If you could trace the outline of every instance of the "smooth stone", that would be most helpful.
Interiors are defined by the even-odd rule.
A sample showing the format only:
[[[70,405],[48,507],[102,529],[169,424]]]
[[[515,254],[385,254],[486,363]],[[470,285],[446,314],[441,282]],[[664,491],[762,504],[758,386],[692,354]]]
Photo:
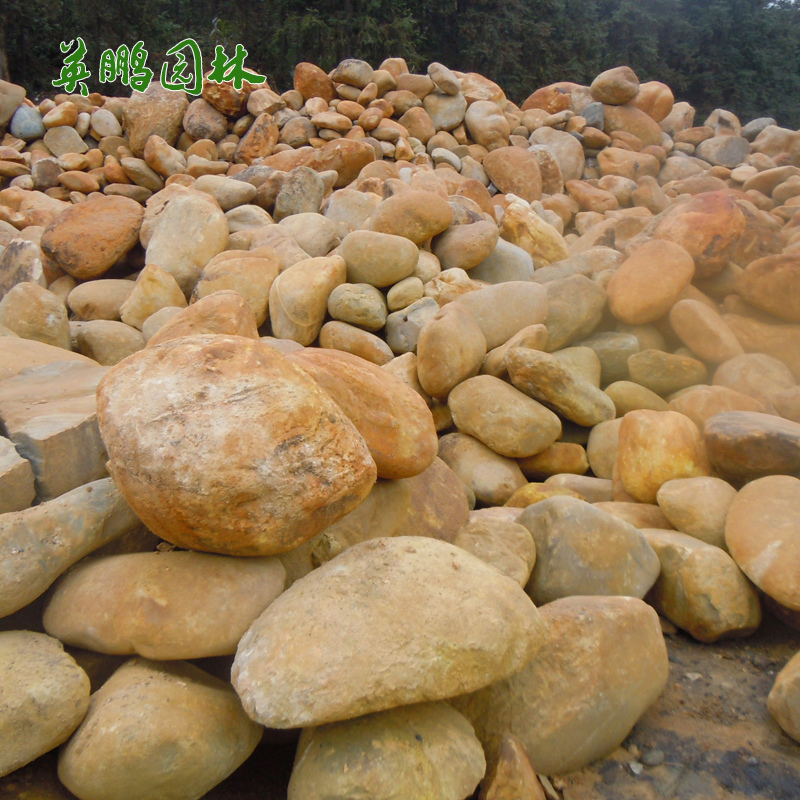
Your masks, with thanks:
[[[234,180],[220,175],[201,175],[193,184],[194,189],[211,195],[218,203],[223,212],[251,202],[256,196],[257,190],[255,186],[247,182]]]
[[[92,360],[73,352],[32,340],[23,339],[15,335],[0,336],[0,380],[16,376],[23,371],[31,367],[43,366],[62,361],[73,362],[97,366]]]
[[[583,378],[575,371],[550,354],[520,347],[510,349],[506,357],[506,363],[512,383],[525,394],[553,409],[566,418],[580,425],[589,427],[614,418],[616,414],[613,401],[598,388]]]
[[[227,289],[208,295],[186,308],[177,308],[169,305],[155,313],[159,314],[169,309],[169,316],[149,338],[145,336],[149,347],[174,339],[204,333],[219,333],[258,339],[258,330],[252,308],[238,292]],[[149,322],[154,317],[148,317],[142,328],[143,336]]]
[[[77,350],[103,366],[111,366],[118,363],[128,356],[144,348],[146,343],[140,331],[122,322],[109,320],[90,320],[81,325],[76,338]]]
[[[269,727],[297,727],[336,721],[408,704],[451,697],[471,691],[513,674],[534,656],[544,635],[539,613],[516,582],[457,547],[426,537],[393,537],[356,544],[291,587],[259,617],[239,644],[231,678],[247,712]],[[341,591],[346,584],[348,599],[346,614],[341,609]],[[307,634],[304,638],[290,635],[300,624]],[[423,612],[433,603],[439,611],[435,616]],[[425,613],[426,625],[419,625],[419,613]],[[470,618],[469,629],[456,621]],[[369,640],[368,649],[359,645]]]
[[[600,322],[606,305],[606,294],[603,288],[591,279],[581,275],[576,275],[549,281],[544,285],[548,295],[548,315],[546,323],[548,331],[547,350],[553,352],[591,335]]]
[[[204,268],[211,259],[227,247],[229,234],[228,222],[223,213],[213,202],[205,199],[202,193],[194,192],[179,195],[170,200],[159,216],[146,247],[146,263],[155,265],[174,277],[186,297],[190,295]]]
[[[284,217],[278,225],[287,230],[302,249],[312,257],[322,257],[330,253],[339,243],[338,229],[332,221],[317,213],[302,213]]]
[[[365,283],[352,282],[342,284],[334,288],[329,296],[327,307],[331,318],[375,332],[381,330],[387,322],[387,305],[383,295],[375,286]]]
[[[513,194],[529,203],[541,199],[542,195],[542,178],[538,158],[533,154],[521,148],[513,146],[506,146],[494,149],[484,158],[483,165],[486,172],[492,182],[503,194]]]
[[[798,653],[781,669],[776,678],[767,700],[767,706],[772,716],[784,731],[796,741],[800,742],[800,653]]]
[[[537,605],[573,595],[621,595],[643,598],[659,575],[659,560],[638,529],[582,500],[567,496],[554,496],[527,507],[517,520],[532,533],[536,547],[537,560],[526,590]]]
[[[470,269],[470,274],[474,279],[493,284],[509,281],[530,281],[534,273],[533,259],[526,250],[502,238],[498,238],[496,245],[489,255],[477,265]]]
[[[593,98],[600,103],[618,105],[627,103],[635,98],[639,91],[639,79],[631,68],[627,66],[620,66],[605,71],[596,76],[591,85],[590,90]]]
[[[694,260],[684,248],[671,242],[651,241],[636,250],[614,273],[606,288],[610,310],[616,318],[629,324],[637,325],[655,321],[668,313],[694,275]]]
[[[392,313],[387,316],[385,328],[386,342],[394,354],[416,353],[420,332],[425,325],[433,316],[439,312],[439,306],[435,299],[428,297],[424,297],[405,308]]]
[[[120,320],[120,308],[134,290],[135,283],[127,280],[109,279],[100,279],[81,284],[72,289],[67,297],[67,306],[80,320]]]
[[[0,761],[0,776],[7,775],[63,743],[79,725],[89,706],[90,683],[87,674],[64,649],[61,642],[44,634],[28,631],[0,631],[0,672],[3,676],[0,692],[0,735],[4,744]]]
[[[711,462],[723,477],[729,477],[735,481],[748,481],[768,475],[800,473],[800,424],[769,414],[745,411],[732,411],[711,416],[704,425],[705,440]]]
[[[67,350],[71,350],[69,329],[69,322],[65,305],[60,298],[37,283],[27,282],[17,284],[0,299],[0,324],[25,339],[30,339]]]
[[[654,349],[646,349],[629,357],[628,364],[631,380],[662,396],[702,382],[707,378],[707,370],[703,362],[689,356],[669,353]]]
[[[736,281],[736,292],[746,301],[752,305],[787,322],[800,322],[800,303],[796,295],[795,288],[800,280],[800,256],[793,254],[787,254],[767,256],[751,262]]]
[[[732,169],[743,163],[750,152],[750,142],[744,137],[732,135],[718,135],[701,142],[695,149],[695,155],[715,166],[726,167]]]
[[[498,378],[504,378],[507,374],[506,356],[513,347],[527,347],[537,350],[544,350],[547,339],[547,328],[542,323],[524,327],[502,345],[489,351],[481,367],[481,373],[491,375]]]
[[[572,475],[581,476],[589,470],[589,465],[585,449],[582,445],[571,442],[555,442],[544,450],[535,455],[519,459],[519,464],[527,479],[532,481],[548,479],[554,477]]]
[[[473,141],[485,147],[490,151],[508,145],[511,129],[510,123],[499,106],[491,101],[477,101],[469,105],[465,115],[465,125]]]
[[[698,428],[702,429],[708,419],[720,413],[731,411],[752,411],[765,413],[769,410],[765,403],[740,392],[725,386],[698,386],[689,388],[678,396],[673,397],[669,403],[669,409],[684,414],[694,421]]]
[[[413,275],[396,283],[388,290],[385,303],[390,311],[396,311],[407,307],[424,296],[424,285],[421,279]]]
[[[661,169],[660,163],[656,157],[649,153],[635,152],[612,146],[604,148],[598,155],[598,163],[602,176],[612,175],[630,179],[636,181],[645,176],[657,177]]]
[[[44,135],[43,140],[45,145],[52,154],[57,157],[73,153],[86,153],[89,148],[74,127],[63,125],[50,128]]]
[[[434,797],[444,800],[462,800],[473,792],[485,771],[485,760],[482,748],[469,722],[446,703],[424,703],[387,710],[353,719],[305,729],[300,738],[288,790],[287,800],[325,800],[330,797],[367,796],[375,800],[389,800],[397,796],[421,798]]]
[[[297,263],[281,272],[271,285],[269,300],[269,314],[274,335],[279,338],[291,339],[305,346],[309,345],[317,338],[325,318],[329,296],[336,287],[346,282],[346,265],[342,256],[334,255],[329,257],[311,258]]]
[[[630,381],[618,381],[607,386],[604,391],[612,400],[616,409],[616,417],[623,417],[627,412],[639,409],[647,409],[659,411],[666,411],[669,407],[667,402],[661,397],[645,387]]]
[[[213,142],[219,142],[227,133],[227,121],[224,115],[203,98],[199,97],[191,102],[184,113],[182,124],[185,131],[196,140],[207,139]]]
[[[453,544],[466,550],[488,564],[493,566],[505,575],[513,579],[523,587],[527,584],[536,559],[535,546],[528,530],[514,521],[490,516],[480,511],[471,512],[469,521],[460,529],[453,540]]]
[[[655,411],[642,409],[629,412],[625,415],[619,429],[619,446],[617,462],[620,478],[626,491],[639,502],[654,503],[661,485],[672,479],[705,476],[710,474],[711,468],[705,442],[699,429],[688,417],[673,411]]]
[[[276,198],[273,216],[277,222],[288,216],[304,213],[316,213],[320,210],[326,191],[325,183],[316,171],[308,167],[300,166],[289,172],[281,183],[281,187]]]
[[[591,430],[586,448],[587,458],[593,473],[600,478],[608,479],[612,478],[614,465],[617,461],[619,437],[619,428],[621,424],[622,418],[618,418],[596,424]]]
[[[468,105],[466,98],[460,93],[453,95],[437,91],[432,91],[423,98],[423,107],[431,118],[437,131],[450,131],[459,126],[463,121]]]
[[[0,437],[0,514],[24,510],[32,505],[36,495],[33,470],[30,461],[19,455],[12,442],[4,437]]]
[[[112,369],[98,387],[98,419],[109,454],[109,471],[143,522],[156,534],[182,547],[234,555],[270,555],[293,548],[348,512],[366,496],[375,478],[375,465],[362,438],[329,396],[309,377],[266,344],[239,336],[197,335],[149,346]],[[249,420],[245,430],[237,422],[245,417]],[[227,413],[234,397],[236,414]]]
[[[677,301],[668,314],[672,329],[686,346],[700,359],[715,364],[720,364],[744,353],[742,346],[723,318],[717,311],[700,301],[688,298]]]
[[[134,90],[124,107],[123,122],[134,156],[141,157],[148,139],[153,134],[160,136],[171,146],[175,144],[181,131],[184,115],[189,105],[185,92],[166,89],[154,80],[143,93]]]
[[[548,127],[541,127],[531,133],[530,140],[531,145],[545,145],[556,159],[564,182],[571,180],[578,180],[582,178],[585,166],[585,156],[583,148],[578,140],[568,132]]]
[[[138,520],[110,479],[106,478],[77,488],[32,508],[0,516],[0,550],[3,556],[0,560],[0,617],[7,616],[23,608],[47,590],[57,577],[86,555],[139,526]]]
[[[594,504],[596,508],[607,512],[639,529],[645,529],[649,528],[670,530],[674,529],[659,507],[654,505],[633,502],[617,501],[605,501]]]
[[[521,458],[538,453],[550,446],[561,434],[561,422],[554,413],[512,386],[490,375],[478,375],[462,382],[451,391],[448,400],[454,423],[460,432],[471,435],[501,455],[513,458]]]
[[[495,764],[482,782],[479,800],[546,800],[546,796],[523,745],[519,739],[511,733],[507,733],[502,739]]]
[[[607,104],[604,109],[604,132],[614,139],[613,134],[617,132],[624,132],[637,137],[645,147],[654,145],[661,146],[663,133],[659,125],[647,114],[632,104],[616,105]]]
[[[453,212],[448,202],[443,198],[431,192],[419,190],[408,190],[395,195],[383,201],[370,218],[370,226],[373,231],[405,237],[418,245],[422,244],[448,228],[453,218]]]
[[[236,695],[229,685],[192,664],[180,661],[163,663],[137,658],[126,662],[92,695],[88,712],[80,727],[59,754],[57,775],[66,788],[83,800],[100,800],[111,797],[123,800],[157,796],[169,800],[190,800],[201,797],[222,781],[247,759],[261,739],[263,730],[246,716]]]
[[[17,238],[18,234],[15,229],[14,236],[0,253],[0,300],[17,284],[31,282],[47,288],[47,278],[45,277],[42,260],[42,252],[36,243]]]
[[[601,366],[601,385],[606,386],[615,382],[627,380],[629,376],[627,361],[629,356],[639,352],[640,348],[638,339],[632,334],[621,332],[605,331],[594,334],[583,340],[576,342],[576,346],[591,348],[598,356]]]
[[[376,365],[349,353],[317,348],[309,348],[287,356],[289,360],[311,376],[332,398],[354,425],[365,441],[376,464],[378,477],[388,479],[409,478],[426,470],[437,456],[438,442],[432,417],[426,404],[419,394],[400,380]]]
[[[683,533],[651,529],[643,532],[661,562],[661,572],[647,599],[660,614],[701,642],[713,642],[723,638],[739,638],[753,633],[761,623],[761,609],[757,593],[734,561],[724,550]]]
[[[658,491],[656,499],[659,507],[672,525],[680,532],[727,551],[725,540],[725,522],[730,506],[737,494],[736,489],[726,482],[718,478],[701,476],[693,478],[676,479],[665,482]]]
[[[516,675],[452,702],[453,706],[470,719],[485,750],[490,766],[498,759],[503,738],[509,730],[519,738],[537,772],[547,775],[560,775],[576,770],[613,752],[628,735],[636,722],[656,700],[668,681],[669,665],[666,648],[656,612],[639,599],[628,597],[577,597],[564,598],[543,607],[540,612],[550,628],[547,644]]]
[[[796,379],[800,381],[800,324],[773,324],[749,317],[731,313],[723,314],[724,320],[742,345],[746,353],[762,353],[780,360],[791,370]]]
[[[347,266],[347,281],[351,284],[369,284],[378,288],[388,287],[412,275],[419,257],[419,250],[413,242],[402,236],[366,230],[358,230],[350,233],[342,240],[340,252]]]
[[[458,268],[469,270],[483,262],[493,251],[499,239],[499,232],[495,223],[483,220],[469,224],[453,225],[444,232],[436,237],[433,243],[433,252],[439,260],[443,270]]]
[[[537,269],[570,257],[565,241],[559,231],[543,219],[524,202],[516,198],[506,209],[501,222],[499,230],[502,238],[520,247],[530,255]]]
[[[524,509],[530,506],[556,496],[566,496],[581,500],[585,499],[581,494],[566,487],[556,486],[546,486],[544,483],[532,482],[517,490],[508,500],[505,505],[506,508],[515,508]]]
[[[114,555],[81,562],[56,582],[48,599],[43,618],[44,630],[64,643],[96,652],[119,655],[138,655],[157,660],[191,659],[234,654],[239,640],[251,624],[283,590],[286,572],[277,558],[241,558],[174,550],[173,551]]]
[[[460,303],[448,303],[427,320],[420,330],[417,345],[418,369],[419,381],[428,394],[438,399],[444,399],[455,386],[478,373],[487,351],[486,340],[478,323],[468,309]]]
[[[41,114],[37,108],[21,105],[14,113],[10,120],[9,131],[11,135],[28,142],[43,138],[46,132],[43,122]]]
[[[130,293],[119,309],[121,321],[141,330],[146,319],[159,310],[166,307],[186,307],[187,301],[181,288],[173,275],[154,264],[148,264],[139,274]]]
[[[42,236],[41,245],[43,252],[67,273],[79,280],[94,278],[100,276],[126,255],[137,244],[144,211],[140,204],[130,198],[102,196],[70,206],[47,226]]]
[[[319,347],[348,353],[366,360],[378,366],[383,366],[391,361],[394,356],[386,342],[378,336],[362,329],[337,320],[332,320],[322,326],[319,336]]]
[[[516,461],[498,454],[478,440],[466,434],[460,433],[451,433],[442,437],[439,442],[439,456],[453,471],[478,500],[489,505],[503,505],[508,501],[515,491],[524,486],[527,482]]]

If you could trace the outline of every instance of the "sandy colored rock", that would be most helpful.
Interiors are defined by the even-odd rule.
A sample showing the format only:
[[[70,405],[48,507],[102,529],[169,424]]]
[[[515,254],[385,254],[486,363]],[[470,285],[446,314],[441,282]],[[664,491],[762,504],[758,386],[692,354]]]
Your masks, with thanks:
[[[682,533],[650,529],[644,532],[647,539],[658,555],[661,565],[661,572],[647,599],[659,613],[701,642],[712,642],[724,638],[738,638],[754,632],[761,622],[761,608],[756,591],[730,556],[721,549]]]
[[[737,491],[728,483],[717,477],[700,477],[669,480],[661,486],[657,494],[657,500],[659,507],[672,525],[679,531],[714,546],[727,550],[725,539],[725,523],[728,511]]]
[[[477,499],[489,505],[503,505],[515,491],[528,483],[517,463],[512,459],[501,456],[473,437],[462,433],[454,433],[443,436],[439,443],[439,456],[474,494]]]
[[[536,214],[526,203],[513,202],[507,207],[500,224],[500,237],[526,251],[532,258],[536,268],[566,259],[569,255],[564,239],[556,229]]]
[[[124,108],[124,122],[131,148],[136,156],[142,157],[147,140],[154,134],[161,137],[170,145],[174,145],[179,135],[184,115],[189,105],[189,101],[183,91],[167,90],[157,82],[152,82],[144,92],[133,91]]]
[[[451,224],[453,212],[446,200],[431,192],[416,190],[402,192],[383,201],[371,218],[371,230],[378,232],[403,236],[418,245],[423,243],[446,229]]]
[[[625,739],[636,722],[660,694],[668,678],[669,666],[665,644],[655,611],[639,599],[628,597],[576,597],[564,598],[542,608],[541,614],[549,626],[548,644],[514,676],[451,703],[471,721],[492,765],[497,760],[504,735],[511,730],[519,738],[539,774],[565,774],[611,753]]]
[[[617,381],[606,387],[604,391],[614,403],[617,417],[622,417],[630,411],[641,409],[647,409],[659,411],[668,411],[668,403],[661,397],[645,387],[630,381]]]
[[[288,789],[288,800],[323,800],[332,796],[356,796],[361,793],[375,800],[387,800],[399,796],[434,800],[462,800],[476,788],[485,771],[485,760],[482,749],[469,722],[460,714],[444,702],[407,706],[305,730],[301,736]]]
[[[600,423],[592,428],[586,447],[587,457],[593,473],[598,477],[609,479],[612,477],[613,468],[617,458],[619,435],[619,428],[622,418],[619,418]]]
[[[456,385],[478,373],[486,353],[486,340],[480,327],[468,309],[460,303],[450,303],[439,310],[422,325],[417,343],[418,373],[420,383],[427,393],[433,397],[443,399]]]
[[[589,470],[589,465],[585,448],[581,444],[566,442],[555,442],[540,453],[531,456],[519,459],[520,466],[528,481],[542,480],[563,473],[581,475]]]
[[[65,306],[60,298],[37,283],[26,282],[16,284],[0,301],[0,324],[15,333],[22,338],[34,340],[70,351],[69,323]]]
[[[541,199],[542,193],[542,180],[539,165],[539,161],[536,156],[521,148],[510,146],[495,148],[484,158],[483,165],[490,179],[501,192],[507,194],[514,194],[527,202],[531,202]]]
[[[46,289],[47,280],[44,274],[42,262],[42,253],[36,243],[17,238],[17,231],[12,228],[14,238],[10,238],[6,245],[0,238],[0,244],[5,244],[5,248],[0,254],[0,300],[12,288],[18,283],[29,282],[37,283]]]
[[[659,573],[658,559],[638,529],[582,500],[567,496],[556,496],[528,506],[517,520],[532,533],[536,547],[537,561],[526,590],[536,604],[542,604],[575,594],[622,595],[642,598],[654,583]]]
[[[340,321],[332,320],[323,325],[319,334],[319,347],[348,353],[361,358],[378,366],[382,366],[390,362],[394,357],[390,348],[383,339],[358,327]]]
[[[336,320],[361,327],[373,332],[381,330],[386,323],[387,313],[387,303],[382,293],[372,285],[365,283],[345,283],[334,288],[328,299],[328,313]]]
[[[800,653],[799,653],[789,661],[778,674],[768,697],[767,704],[769,710],[775,720],[787,734],[797,741],[800,741]]]
[[[148,347],[111,370],[98,388],[98,418],[109,453],[109,471],[145,524],[159,536],[182,546],[226,554],[268,555],[291,549],[348,512],[365,497],[375,479],[375,465],[362,438],[331,399],[309,377],[269,346],[243,337],[201,334]],[[229,410],[235,398],[235,414]]]
[[[58,581],[48,599],[43,620],[46,631],[64,643],[101,653],[121,655],[138,655],[159,660],[173,660],[234,654],[238,641],[251,624],[284,589],[285,570],[277,558],[242,559],[187,551],[168,551],[107,556],[81,562]]]
[[[517,583],[454,545],[423,537],[396,537],[357,544],[292,586],[260,616],[240,642],[231,677],[249,715],[272,727],[293,727],[335,721],[411,703],[454,697],[513,674],[537,652],[543,633],[539,614]],[[289,635],[300,623],[308,635],[301,638]],[[348,594],[347,610],[341,608],[342,591]]]
[[[688,417],[673,411],[636,410],[625,415],[619,429],[619,448],[617,462],[621,479],[626,491],[640,502],[653,503],[662,484],[669,480],[710,475],[711,468],[702,433]]]
[[[472,140],[485,147],[490,151],[500,148],[508,144],[511,131],[511,126],[499,106],[491,101],[477,101],[469,105],[465,115],[465,124]]]
[[[495,765],[482,782],[479,800],[546,800],[546,796],[520,740],[511,733],[507,733],[502,740]]]
[[[629,357],[628,364],[631,379],[662,396],[703,382],[707,376],[707,370],[703,362],[686,355],[669,353],[654,349],[646,349]]]
[[[671,242],[651,241],[636,250],[614,273],[606,288],[610,308],[615,317],[624,322],[636,325],[654,321],[665,315],[678,299],[682,291],[690,282],[694,274],[694,260],[684,248]]]
[[[154,264],[148,264],[140,273],[128,297],[120,306],[120,317],[123,322],[141,330],[143,324],[146,319],[161,308],[173,306],[185,307],[187,303],[184,293],[173,275]]]
[[[130,295],[134,288],[134,282],[126,280],[101,279],[87,282],[79,285],[70,291],[67,297],[67,304],[69,308],[79,319],[86,320],[100,319],[109,320],[120,320],[120,308]]]
[[[601,103],[619,105],[626,103],[634,99],[639,91],[639,79],[629,66],[619,66],[600,73],[593,81],[590,87],[592,97]]]
[[[506,363],[512,383],[527,395],[551,408],[577,424],[589,427],[615,417],[614,403],[608,396],[550,354],[528,348],[517,347],[510,349],[506,357]]]
[[[340,251],[347,267],[347,281],[352,284],[365,283],[379,288],[388,287],[411,275],[419,257],[419,251],[413,242],[403,236],[358,229],[349,234],[343,239]]]
[[[207,263],[228,245],[228,223],[222,211],[195,193],[179,194],[171,200],[160,214],[146,248],[146,263],[156,265],[174,277],[184,294],[188,297]]]
[[[659,125],[647,114],[632,104],[624,104],[622,105],[606,105],[604,109],[604,132],[613,137],[614,132],[623,132],[637,137],[645,147],[654,145],[661,146],[663,133]]]
[[[147,342],[148,346],[154,346],[167,341],[198,334],[224,334],[255,339],[259,339],[256,322],[251,305],[235,290],[221,290],[202,298],[188,307],[179,310],[160,326]]]
[[[669,409],[683,414],[693,420],[698,427],[702,429],[706,421],[717,414],[730,411],[752,411],[766,413],[768,408],[764,403],[741,392],[724,386],[700,386],[691,388],[670,400]]]
[[[26,510],[5,514],[0,517],[0,617],[9,615],[23,608],[43,593],[61,573],[92,551],[137,527],[140,523],[109,478],[82,486],[55,499]]]
[[[532,537],[526,528],[513,521],[490,516],[479,511],[471,512],[469,522],[461,528],[452,543],[466,550],[485,562],[491,565],[524,587],[527,583],[536,558],[535,548]]]
[[[585,156],[583,148],[576,138],[567,132],[548,127],[540,127],[531,133],[530,144],[545,146],[554,156],[558,164],[563,182],[574,179],[581,180],[585,165]]]
[[[231,290],[238,292],[247,302],[253,312],[257,327],[263,325],[268,316],[268,306],[270,289],[280,270],[280,261],[274,251],[267,250],[258,254],[248,255],[248,251],[242,251],[242,256],[220,254],[211,261],[203,270],[192,294],[193,302],[220,291]]]
[[[465,380],[453,389],[447,399],[458,431],[473,436],[501,455],[514,458],[520,458],[538,453],[550,446],[561,435],[561,422],[553,412],[514,387],[494,377],[487,375],[480,375]]]
[[[235,693],[228,684],[187,662],[160,663],[137,658],[124,663],[91,697],[89,710],[80,727],[59,754],[58,776],[67,789],[85,800],[113,797],[124,800],[157,795],[167,800],[187,800],[201,797],[235,770],[254,750],[262,735],[262,729],[246,717]]]
[[[502,238],[499,238],[492,252],[479,264],[471,269],[472,278],[494,284],[509,281],[529,281],[534,273],[533,261],[530,255],[522,248]]]
[[[771,414],[743,411],[732,411],[715,415],[707,420],[704,427],[704,435],[709,457],[721,476],[736,481],[752,480],[767,475],[800,473],[800,424]]]
[[[309,259],[297,263],[282,272],[273,282],[270,291],[269,311],[274,335],[280,338],[292,339],[306,346],[311,344],[316,338],[324,321],[329,296],[335,287],[344,283],[346,278],[346,263],[340,255]]]
[[[481,220],[470,224],[454,225],[435,238],[433,245],[433,251],[439,260],[443,270],[458,268],[469,270],[483,262],[492,253],[498,242],[499,234],[497,226],[492,222]]]
[[[742,346],[721,315],[704,303],[688,298],[677,301],[669,313],[670,326],[685,345],[701,359],[712,363],[719,364],[744,353]]]
[[[4,437],[0,439],[0,514],[19,511],[23,510],[31,506],[35,498],[34,474],[30,462],[19,454],[10,440]]]
[[[0,689],[0,734],[4,744],[0,764],[0,776],[4,776],[32,761],[65,741],[79,725],[89,707],[90,679],[70,655],[64,652],[63,646],[59,641],[41,633],[26,631],[0,631],[0,670],[4,676]]]
[[[307,212],[291,215],[283,218],[279,224],[281,228],[286,229],[303,250],[311,257],[322,257],[331,252],[339,243],[338,230],[336,224],[320,214]]]
[[[796,379],[800,380],[800,324],[774,324],[738,314],[729,313],[722,316],[747,353],[763,353],[778,359],[789,367]]]
[[[674,529],[658,506],[648,504],[620,501],[606,501],[593,504],[597,508],[607,512],[639,529],[652,528],[670,530]]]
[[[580,500],[585,500],[585,497],[579,493],[567,487],[555,486],[548,486],[543,483],[535,482],[531,482],[515,491],[506,502],[504,507],[524,509],[530,506],[556,496],[565,496],[574,498]]]
[[[41,243],[43,252],[65,271],[80,280],[98,277],[129,252],[137,242],[144,211],[140,204],[126,197],[96,197],[88,202],[70,206],[45,228]]]
[[[599,284],[581,274],[549,281],[544,285],[548,295],[547,340],[547,351],[552,352],[558,350],[591,334],[600,322],[606,303],[606,293]]]
[[[787,322],[800,322],[800,305],[796,296],[795,288],[800,280],[800,257],[795,254],[788,253],[781,255],[774,255],[752,261],[736,281],[736,291],[744,300],[762,310],[774,315]]]
[[[364,439],[376,464],[378,477],[392,479],[407,478],[422,472],[430,466],[438,451],[438,442],[432,417],[426,403],[418,394],[399,379],[377,366],[357,356],[338,351],[310,348],[291,355],[287,358],[305,371],[328,393],[347,416]]]
[[[145,346],[145,341],[141,332],[130,326],[118,321],[106,320],[91,320],[82,324],[77,334],[76,341],[78,351],[104,366],[112,366]]]
[[[649,153],[635,152],[616,147],[605,147],[598,155],[598,163],[603,176],[614,175],[630,179],[636,181],[645,176],[658,177],[661,168],[660,163],[656,157]]]
[[[770,405],[774,396],[794,387],[797,383],[790,369],[780,360],[764,353],[746,353],[732,357],[716,369],[713,380],[714,386],[725,387],[753,398],[767,407],[763,409],[719,409],[722,410],[766,410]]]

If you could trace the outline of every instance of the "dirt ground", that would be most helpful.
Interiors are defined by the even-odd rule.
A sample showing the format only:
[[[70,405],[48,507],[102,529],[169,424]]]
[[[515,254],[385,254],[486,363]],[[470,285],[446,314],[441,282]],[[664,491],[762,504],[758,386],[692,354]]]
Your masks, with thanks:
[[[705,646],[680,633],[667,636],[671,676],[664,693],[639,722],[622,747],[606,759],[553,782],[557,795],[564,800],[662,800],[800,800],[800,745],[783,734],[766,709],[766,698],[778,671],[800,648],[800,634],[766,614],[762,628],[752,637]],[[285,800],[295,744],[263,741],[245,765],[206,796],[207,800]],[[0,780],[0,800],[68,800],[74,797],[57,781],[55,753],[50,753],[24,768]]]

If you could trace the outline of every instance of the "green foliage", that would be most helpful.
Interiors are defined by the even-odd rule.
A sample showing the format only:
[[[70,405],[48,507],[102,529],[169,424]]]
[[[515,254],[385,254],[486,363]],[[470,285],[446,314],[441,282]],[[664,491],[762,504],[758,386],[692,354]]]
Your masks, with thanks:
[[[128,92],[122,85],[97,84],[97,70],[101,51],[142,40],[149,53],[148,65],[158,75],[167,50],[182,38],[193,37],[202,49],[207,70],[216,45],[222,44],[230,55],[238,42],[249,51],[246,65],[266,75],[277,90],[290,88],[295,64],[310,60],[328,71],[347,56],[366,59],[376,67],[387,55],[403,55],[413,70],[423,71],[434,59],[461,71],[477,71],[500,84],[513,101],[520,103],[536,88],[562,79],[588,84],[598,72],[619,64],[629,64],[642,80],[660,80],[671,86],[677,98],[693,102],[701,116],[715,107],[727,107],[745,120],[758,116],[774,116],[783,126],[800,127],[800,4],[792,0],[497,0],[171,0],[80,0],[1,0],[0,5],[0,69],[6,52],[10,79],[25,85],[33,96],[51,94],[63,62],[58,43],[82,36],[90,49],[85,63],[93,74],[88,87],[109,94]]]

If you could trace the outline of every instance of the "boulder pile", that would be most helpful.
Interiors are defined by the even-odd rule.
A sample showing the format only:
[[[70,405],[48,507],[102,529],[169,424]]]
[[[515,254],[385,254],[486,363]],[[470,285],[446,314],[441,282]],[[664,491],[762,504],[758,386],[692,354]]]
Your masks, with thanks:
[[[292,90],[206,82],[198,99],[154,85],[129,97],[62,95],[33,104],[15,84],[0,84],[0,518],[0,777],[59,746],[58,777],[80,800],[195,800],[245,762],[268,729],[301,729],[288,799],[339,797],[532,800],[554,790],[542,776],[562,775],[612,753],[666,686],[669,662],[662,629],[673,625],[703,643],[756,631],[765,609],[800,628],[800,132],[718,109],[702,121],[661,82],[641,83],[629,67],[610,68],[587,86],[564,82],[540,88],[516,106],[493,81],[434,63],[415,75],[399,57],[377,67],[349,58],[329,73],[310,63],[298,64]],[[768,708],[789,736],[800,736],[800,674],[796,657],[776,680]]]

